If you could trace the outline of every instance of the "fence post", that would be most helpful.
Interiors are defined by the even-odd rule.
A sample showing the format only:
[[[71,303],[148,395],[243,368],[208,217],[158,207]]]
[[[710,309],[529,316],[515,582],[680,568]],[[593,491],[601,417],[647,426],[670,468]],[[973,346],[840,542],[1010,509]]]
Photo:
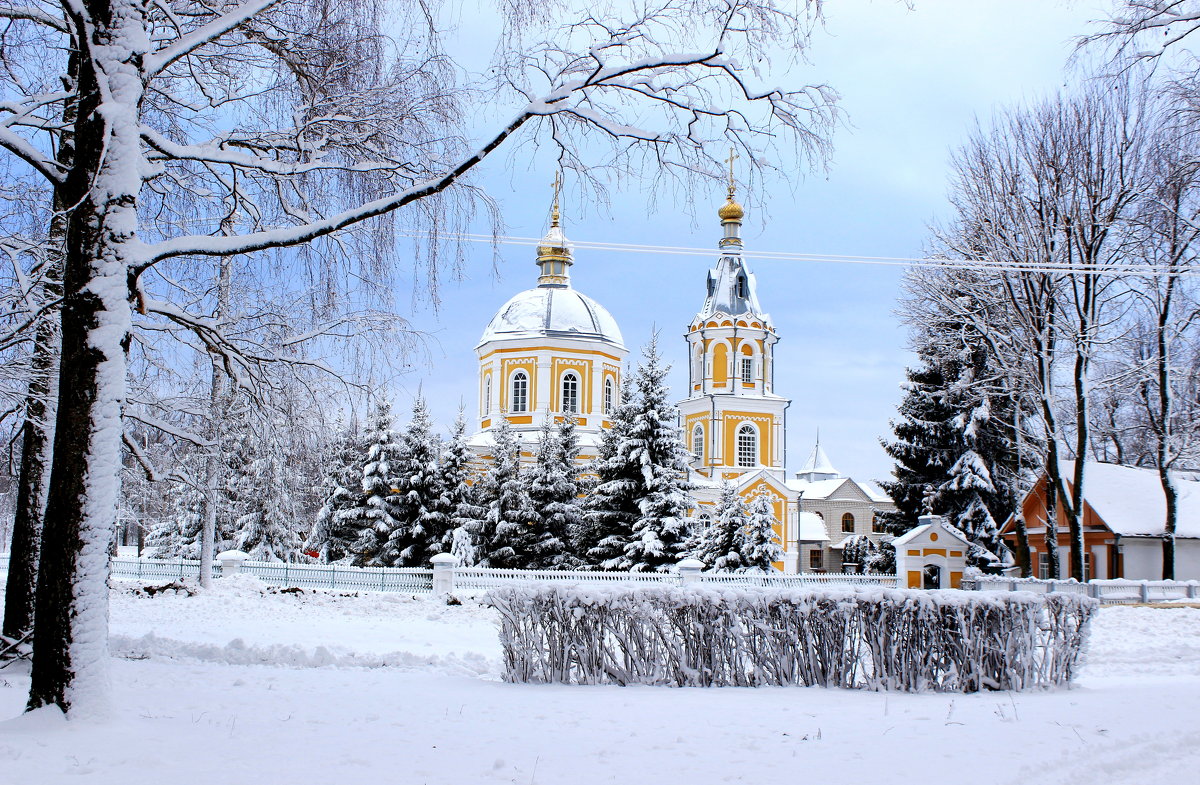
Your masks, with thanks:
[[[249,554],[239,550],[229,550],[220,553],[216,557],[221,566],[221,577],[239,574],[244,562],[250,558]]]
[[[1196,598],[1197,594],[1197,583],[1194,579],[1187,582],[1187,598],[1192,599]]]
[[[459,560],[457,556],[449,553],[441,553],[430,558],[433,566],[433,583],[432,592],[435,597],[442,597],[450,595],[454,588],[454,572]]]
[[[1088,596],[1089,596],[1098,600],[1100,596],[1099,585],[1090,581],[1086,584]]]
[[[1149,589],[1149,581],[1142,581],[1140,587],[1140,595],[1142,603],[1147,604],[1150,602]]]
[[[681,584],[685,586],[699,583],[701,570],[706,566],[703,561],[693,558],[688,558],[679,562],[677,566]]]

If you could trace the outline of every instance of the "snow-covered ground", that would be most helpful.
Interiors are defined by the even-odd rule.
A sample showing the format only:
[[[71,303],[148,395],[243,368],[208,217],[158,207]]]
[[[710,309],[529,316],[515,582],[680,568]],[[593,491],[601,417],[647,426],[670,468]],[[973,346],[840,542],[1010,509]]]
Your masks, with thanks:
[[[1195,782],[1200,756],[1200,608],[1106,608],[1099,613],[1087,664],[1074,690],[960,695],[885,694],[811,688],[703,689],[537,686],[503,683],[493,613],[470,601],[461,606],[391,595],[342,596],[272,592],[253,579],[226,579],[206,594],[145,596],[128,583],[113,592],[112,637],[115,715],[105,724],[66,722],[53,710],[20,715],[29,682],[21,664],[0,671],[0,783],[191,784],[420,783],[693,783],[810,781],[820,783],[1027,783],[1104,785]]]

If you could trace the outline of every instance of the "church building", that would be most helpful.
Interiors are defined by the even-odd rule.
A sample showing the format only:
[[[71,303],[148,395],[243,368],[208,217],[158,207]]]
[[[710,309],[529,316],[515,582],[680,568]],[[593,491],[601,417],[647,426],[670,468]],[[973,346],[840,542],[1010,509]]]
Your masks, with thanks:
[[[727,201],[718,212],[722,228],[716,266],[708,271],[705,300],[686,329],[688,380],[685,397],[678,404],[681,432],[693,456],[690,468],[699,521],[711,519],[724,482],[732,482],[747,503],[764,495],[775,510],[776,528],[786,555],[774,566],[787,573],[842,570],[841,550],[848,538],[863,535],[878,543],[882,537],[875,512],[893,509],[891,501],[875,487],[839,475],[818,443],[806,464],[793,479],[786,476],[785,456],[788,398],[776,393],[774,368],[779,337],[770,315],[759,304],[755,278],[744,258],[741,228],[745,212],[737,202],[731,174]],[[603,306],[571,287],[572,250],[562,230],[556,194],[549,230],[537,248],[538,284],[508,300],[489,322],[476,349],[479,362],[479,429],[469,443],[478,454],[486,456],[492,445],[491,433],[503,412],[532,455],[542,424],[571,414],[577,419],[582,461],[594,458],[602,430],[612,426],[608,418],[618,401],[623,363],[628,353],[616,321]]]

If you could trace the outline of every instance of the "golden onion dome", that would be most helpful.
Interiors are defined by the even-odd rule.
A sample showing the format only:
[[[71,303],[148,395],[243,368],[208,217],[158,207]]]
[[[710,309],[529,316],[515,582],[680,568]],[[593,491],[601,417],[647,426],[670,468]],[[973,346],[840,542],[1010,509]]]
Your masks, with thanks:
[[[741,221],[744,217],[744,210],[741,205],[731,198],[718,210],[719,218],[723,221]]]

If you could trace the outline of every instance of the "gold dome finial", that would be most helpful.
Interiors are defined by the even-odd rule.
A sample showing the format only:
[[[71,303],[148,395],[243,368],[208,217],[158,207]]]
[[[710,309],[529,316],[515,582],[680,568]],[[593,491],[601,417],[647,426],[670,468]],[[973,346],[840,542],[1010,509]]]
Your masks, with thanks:
[[[744,216],[744,210],[734,199],[736,192],[733,164],[739,157],[731,146],[729,158],[725,159],[729,166],[728,178],[727,201],[718,211],[719,218],[724,222],[729,221],[741,221]]]
[[[562,182],[560,172],[556,172],[555,180],[553,184],[554,194],[551,215],[551,226],[537,248],[537,263],[541,271],[538,280],[539,286],[569,286],[569,268],[573,263],[571,249],[562,231],[560,223],[560,196]]]
[[[553,184],[553,201],[551,217],[551,227],[560,227],[560,211],[559,204],[561,188],[561,173],[556,170],[555,180]]]

